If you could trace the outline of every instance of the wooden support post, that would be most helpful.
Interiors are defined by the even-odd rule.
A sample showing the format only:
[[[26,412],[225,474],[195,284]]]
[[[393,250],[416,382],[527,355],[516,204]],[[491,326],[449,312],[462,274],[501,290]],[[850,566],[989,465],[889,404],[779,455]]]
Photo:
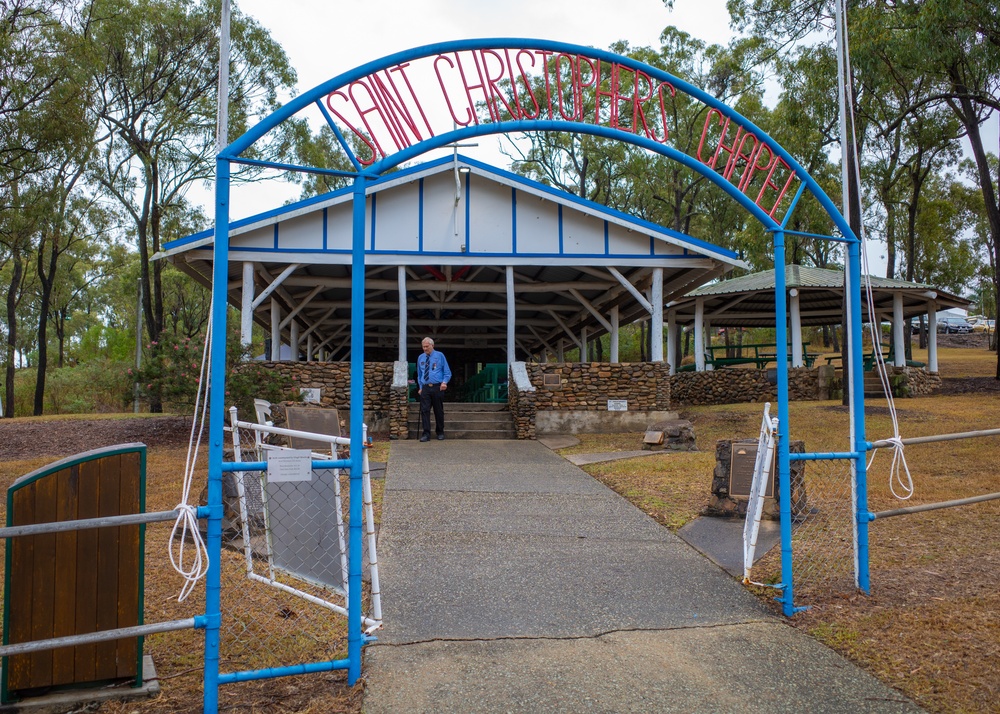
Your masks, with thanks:
[[[252,336],[254,289],[254,264],[248,261],[243,263],[242,289],[241,296],[241,345],[246,348],[251,344]]]
[[[662,362],[664,358],[663,353],[663,269],[658,267],[653,269],[651,303],[652,307],[651,334],[651,362]]]
[[[803,358],[803,346],[801,322],[800,301],[800,295],[798,289],[792,288],[789,292],[790,297],[789,304],[789,313],[791,325],[792,367],[795,368],[802,367],[804,363]],[[778,345],[776,349],[779,360],[784,353],[784,346]]]

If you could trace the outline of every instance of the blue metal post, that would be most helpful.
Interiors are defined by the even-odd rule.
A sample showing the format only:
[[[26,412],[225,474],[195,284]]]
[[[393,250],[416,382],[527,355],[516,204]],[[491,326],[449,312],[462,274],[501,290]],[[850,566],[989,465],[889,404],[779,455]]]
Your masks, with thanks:
[[[789,361],[785,352],[788,343],[784,231],[779,230],[774,233],[775,316],[777,354],[778,438],[779,497],[781,551],[781,563],[783,590],[780,600],[783,605],[783,613],[787,616],[794,614],[793,591],[791,512],[790,504],[791,500],[789,447]]]
[[[209,415],[209,440],[207,544],[209,563],[206,580],[204,679],[204,712],[213,713],[218,710],[219,630],[221,619],[221,543],[223,507],[222,473],[225,405],[225,367],[226,355],[229,230],[230,170],[229,161],[217,158],[216,205],[211,325]]]
[[[854,461],[855,471],[854,489],[856,510],[854,526],[856,535],[855,562],[856,586],[866,594],[870,594],[867,493],[866,464],[866,444],[864,410],[864,383],[861,308],[861,277],[860,244],[857,239],[848,244],[849,284],[845,293],[849,294],[850,342],[850,375],[853,392],[850,399],[851,415],[852,450],[860,454]],[[878,320],[873,314],[870,319]]]
[[[361,605],[362,571],[362,520],[363,488],[362,479],[363,457],[364,335],[365,277],[365,248],[366,178],[360,174],[354,179],[353,200],[352,289],[351,295],[352,309],[350,388],[350,471],[348,611],[348,685],[353,686],[361,675],[362,620]]]

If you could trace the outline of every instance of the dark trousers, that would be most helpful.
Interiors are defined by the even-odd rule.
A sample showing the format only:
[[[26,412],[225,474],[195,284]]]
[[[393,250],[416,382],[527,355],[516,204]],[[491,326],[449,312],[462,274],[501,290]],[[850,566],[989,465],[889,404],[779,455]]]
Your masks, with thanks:
[[[437,435],[443,435],[445,431],[444,423],[443,395],[440,389],[440,384],[428,384],[421,389],[420,400],[420,409],[422,425],[422,434],[430,436],[430,412],[433,407]]]

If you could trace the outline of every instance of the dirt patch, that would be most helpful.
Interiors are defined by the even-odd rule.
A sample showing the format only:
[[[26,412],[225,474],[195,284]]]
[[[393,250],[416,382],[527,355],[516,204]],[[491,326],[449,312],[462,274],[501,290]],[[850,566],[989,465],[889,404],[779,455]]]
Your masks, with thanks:
[[[150,447],[173,447],[186,445],[190,436],[191,418],[184,416],[164,416],[158,417],[101,419],[89,420],[67,419],[45,420],[18,420],[0,421],[0,459],[11,460],[47,456],[61,457],[102,447],[134,442],[141,442]]]
[[[1000,380],[990,377],[966,377],[962,378],[943,378],[941,386],[935,391],[934,395],[943,396],[974,393],[1000,393]]]
[[[989,337],[984,332],[974,333],[958,334],[949,334],[939,333],[937,336],[937,343],[939,347],[974,348],[987,349]]]

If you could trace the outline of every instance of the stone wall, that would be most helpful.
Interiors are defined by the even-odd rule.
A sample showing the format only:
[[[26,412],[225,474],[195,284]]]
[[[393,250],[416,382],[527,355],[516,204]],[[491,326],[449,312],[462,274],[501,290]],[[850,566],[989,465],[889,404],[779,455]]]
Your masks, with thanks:
[[[364,368],[363,408],[365,421],[372,432],[389,432],[391,436],[399,436],[399,430],[406,431],[406,389],[392,389],[393,373],[393,362],[366,362]],[[309,362],[269,361],[262,364],[266,367],[291,378],[296,385],[303,388],[319,388],[321,392],[321,406],[336,408],[346,415],[350,408],[350,362]]]
[[[537,406],[536,401],[539,391],[519,390],[515,380],[511,380],[509,384],[508,399],[509,407],[514,424],[516,434],[518,439],[532,440],[536,438],[536,422]]]
[[[674,407],[738,403],[776,401],[777,387],[768,380],[768,370],[736,368],[730,368],[703,372],[681,372],[670,377],[670,395]],[[819,373],[817,369],[798,368],[789,370],[789,395],[791,401],[802,401],[817,400],[819,393]]]
[[[895,368],[897,372],[902,372],[906,378],[906,396],[913,397],[926,396],[932,393],[941,386],[942,380],[938,373],[931,373],[922,368],[914,367],[904,367],[902,368]]]
[[[538,411],[556,410],[607,411],[607,400],[626,400],[628,411],[661,411],[670,409],[671,387],[668,364],[664,363],[532,363],[527,365],[529,377],[536,390],[536,406]]]

